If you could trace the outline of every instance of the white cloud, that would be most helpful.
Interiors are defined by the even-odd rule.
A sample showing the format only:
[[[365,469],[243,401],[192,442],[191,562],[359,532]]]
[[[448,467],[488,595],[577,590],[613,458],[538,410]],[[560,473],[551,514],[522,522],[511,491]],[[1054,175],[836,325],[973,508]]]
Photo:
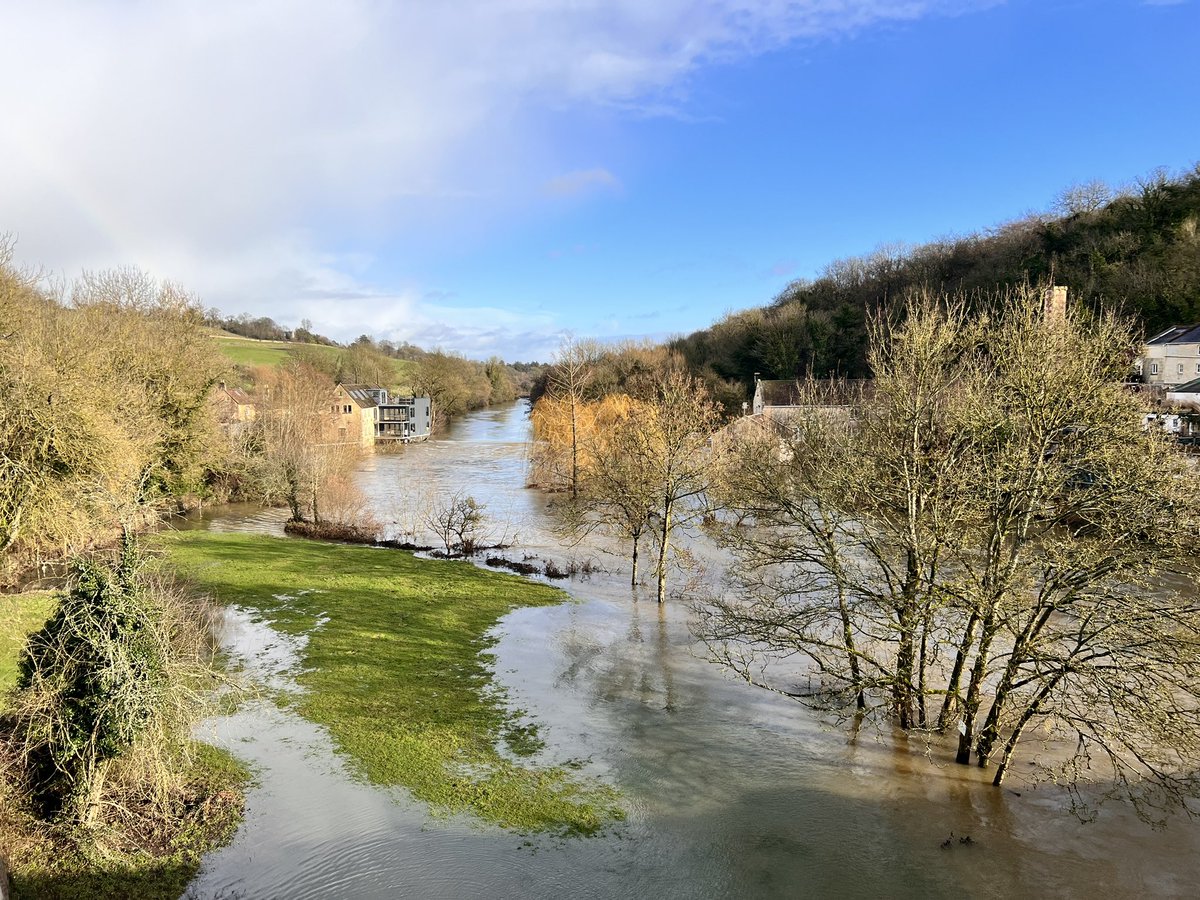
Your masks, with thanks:
[[[700,67],[760,53],[796,40],[849,33],[875,24],[992,5],[996,0],[576,0],[460,0],[454,3],[329,0],[299,4],[290,0],[138,0],[110,3],[45,1],[6,8],[0,80],[7,87],[0,127],[0,230],[17,232],[21,257],[73,275],[81,268],[131,263],[184,282],[213,305],[295,321],[316,303],[337,311],[338,333],[369,331],[375,326],[356,304],[386,297],[406,319],[429,323],[410,338],[429,343],[440,323],[451,322],[444,338],[482,348],[488,338],[483,326],[452,325],[456,312],[424,301],[416,285],[378,284],[368,275],[369,251],[395,235],[457,224],[514,209],[543,189],[563,194],[620,187],[618,176],[602,166],[555,176],[573,163],[558,157],[546,114],[585,103],[654,112],[685,107],[688,76]],[[517,328],[496,311],[479,307],[466,318],[502,330]]]

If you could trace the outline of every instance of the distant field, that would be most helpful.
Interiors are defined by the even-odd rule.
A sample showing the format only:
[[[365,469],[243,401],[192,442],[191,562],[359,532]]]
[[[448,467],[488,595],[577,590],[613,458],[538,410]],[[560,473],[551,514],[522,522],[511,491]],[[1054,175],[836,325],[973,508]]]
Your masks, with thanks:
[[[225,333],[215,334],[222,353],[235,363],[245,365],[265,365],[278,366],[288,359],[294,349],[301,346],[310,347],[320,353],[332,357],[342,352],[339,348],[320,345],[302,345],[276,341],[255,340]]]
[[[221,351],[233,364],[253,366],[281,366],[298,347],[306,347],[318,353],[333,358],[344,352],[341,348],[318,345],[306,345],[275,341],[255,340],[225,333],[216,333],[216,338]],[[389,387],[408,389],[412,375],[417,367],[417,363],[405,360],[391,360],[396,373],[396,383]]]

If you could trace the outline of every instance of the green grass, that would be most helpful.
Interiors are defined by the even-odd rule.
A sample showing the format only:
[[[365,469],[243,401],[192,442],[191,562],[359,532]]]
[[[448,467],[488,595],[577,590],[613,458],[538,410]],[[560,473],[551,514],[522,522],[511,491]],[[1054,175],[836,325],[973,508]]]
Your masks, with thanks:
[[[282,366],[298,347],[306,347],[319,354],[332,359],[344,352],[342,348],[316,344],[307,345],[275,341],[261,341],[218,332],[215,336],[219,351],[234,364],[252,366]],[[395,380],[391,387],[406,391],[418,366],[414,361],[391,359],[391,363],[395,371]]]
[[[46,622],[54,608],[53,593],[46,591],[36,591],[17,594],[0,595],[0,710],[4,707],[3,695],[16,685],[20,655],[28,636]]]
[[[294,350],[301,347],[308,348],[324,357],[332,359],[344,352],[341,348],[318,344],[300,344],[278,341],[269,341],[257,340],[224,333],[216,333],[217,346],[222,353],[235,364],[277,366],[283,365],[292,355]]]
[[[223,601],[254,609],[281,632],[309,635],[297,681],[306,690],[291,699],[300,714],[327,727],[336,745],[372,783],[402,785],[440,812],[468,812],[488,822],[522,831],[591,834],[624,815],[613,789],[583,782],[566,767],[538,767],[518,759],[538,749],[537,732],[508,711],[491,680],[488,630],[512,608],[561,603],[566,597],[557,590],[512,576],[484,571],[466,563],[421,560],[402,552],[273,537],[190,532],[163,536],[171,560],[185,576]]]

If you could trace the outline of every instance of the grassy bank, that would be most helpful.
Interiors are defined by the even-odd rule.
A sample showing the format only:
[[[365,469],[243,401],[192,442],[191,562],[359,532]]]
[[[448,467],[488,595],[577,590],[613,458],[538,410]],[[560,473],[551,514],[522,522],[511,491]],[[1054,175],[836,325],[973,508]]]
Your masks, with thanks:
[[[176,770],[180,780],[173,790],[171,808],[166,811],[133,795],[121,796],[126,810],[117,822],[106,822],[97,833],[81,834],[63,825],[49,824],[32,815],[23,792],[12,778],[15,768],[0,748],[0,849],[12,869],[13,900],[52,900],[81,897],[144,900],[179,897],[198,870],[203,854],[229,841],[241,821],[243,806],[242,790],[251,777],[249,771],[228,753],[197,742],[190,747],[191,758],[179,758]],[[42,591],[0,595],[0,714],[4,709],[6,694],[16,685],[19,660],[26,640],[55,610],[55,594]]]
[[[403,552],[272,537],[192,532],[163,536],[174,566],[220,601],[255,609],[279,631],[309,635],[297,681],[307,690],[292,698],[300,714],[327,727],[339,751],[351,758],[370,782],[403,786],[441,812],[469,812],[486,821],[519,830],[590,834],[622,815],[615,793],[601,786],[584,784],[567,769],[536,767],[521,761],[540,747],[535,731],[512,716],[496,693],[488,666],[489,631],[505,613],[519,607],[561,603],[565,595],[551,588],[462,563],[421,560]]]

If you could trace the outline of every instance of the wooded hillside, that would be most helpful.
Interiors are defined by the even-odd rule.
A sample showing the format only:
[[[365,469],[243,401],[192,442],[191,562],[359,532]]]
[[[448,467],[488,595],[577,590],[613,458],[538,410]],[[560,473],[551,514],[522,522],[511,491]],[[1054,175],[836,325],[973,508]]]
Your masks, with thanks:
[[[965,295],[1049,278],[1070,288],[1071,296],[1093,307],[1114,307],[1135,317],[1149,334],[1173,324],[1200,321],[1200,170],[1199,166],[1176,178],[1159,171],[1118,193],[1097,182],[1068,189],[1059,197],[1053,213],[1032,215],[988,231],[913,247],[886,247],[866,256],[832,262],[817,279],[794,281],[767,306],[730,314],[712,326],[670,343],[695,371],[727,382],[727,393],[740,395],[756,371],[768,378],[788,378],[810,371],[816,375],[867,376],[865,322],[871,311],[900,302],[916,286]]]

